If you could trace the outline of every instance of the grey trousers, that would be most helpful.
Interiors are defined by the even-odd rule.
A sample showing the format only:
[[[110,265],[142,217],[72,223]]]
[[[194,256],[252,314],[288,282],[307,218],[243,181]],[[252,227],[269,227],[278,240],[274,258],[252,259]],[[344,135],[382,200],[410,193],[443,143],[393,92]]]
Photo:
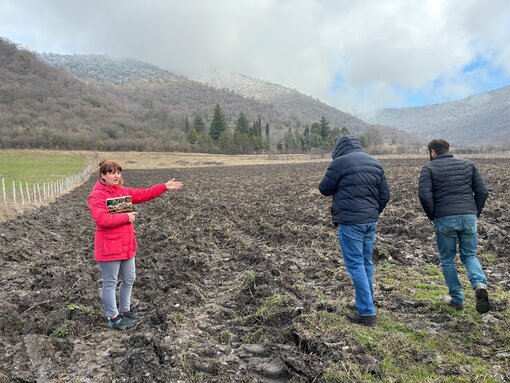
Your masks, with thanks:
[[[116,301],[116,290],[119,276],[121,281],[119,291],[119,300],[120,312],[125,312],[130,311],[131,295],[136,276],[135,265],[135,257],[128,260],[104,262],[99,262],[102,274],[102,296],[104,311],[107,317],[114,317],[119,314]]]

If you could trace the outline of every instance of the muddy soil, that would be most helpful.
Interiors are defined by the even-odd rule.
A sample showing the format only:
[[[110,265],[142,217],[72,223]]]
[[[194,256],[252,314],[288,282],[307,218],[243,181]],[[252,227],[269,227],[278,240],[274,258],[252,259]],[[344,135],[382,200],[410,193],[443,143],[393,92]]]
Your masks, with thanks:
[[[353,295],[351,283],[339,256],[336,233],[329,216],[330,199],[320,196],[317,187],[328,165],[323,163],[183,169],[124,171],[126,185],[143,187],[175,177],[185,183],[185,188],[139,206],[136,227],[139,246],[137,258],[137,280],[133,294],[133,305],[142,318],[137,327],[124,331],[109,330],[102,314],[100,296],[101,276],[92,256],[94,225],[89,215],[86,202],[94,180],[47,206],[0,224],[0,382],[324,382],[323,370],[326,363],[357,360],[362,368],[373,367],[377,373],[378,357],[351,345],[337,349],[342,340],[323,337],[316,333],[313,340],[295,331],[302,314],[320,310],[344,312],[345,308],[324,304],[324,296],[348,303]],[[394,159],[382,161],[390,182],[391,200],[380,221],[375,258],[378,263],[389,262],[404,270],[438,263],[432,226],[421,210],[417,196],[417,178],[425,159]],[[509,207],[510,193],[509,160],[478,159],[477,164],[491,188],[491,195],[479,224],[480,247],[496,258],[485,267],[490,282],[509,290],[510,218]],[[379,282],[376,287],[378,309],[429,329],[442,321],[424,313],[423,303],[395,294],[394,289]],[[489,339],[485,349],[494,353],[503,349],[507,340]],[[495,316],[507,309],[508,301],[494,302]],[[489,320],[486,337],[491,337]]]

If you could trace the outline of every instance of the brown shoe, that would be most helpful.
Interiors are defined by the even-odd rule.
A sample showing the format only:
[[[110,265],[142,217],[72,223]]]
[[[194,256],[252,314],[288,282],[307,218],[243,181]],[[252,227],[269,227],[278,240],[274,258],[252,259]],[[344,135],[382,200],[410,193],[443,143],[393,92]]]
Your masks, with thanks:
[[[487,313],[490,309],[490,303],[486,287],[482,285],[478,285],[475,289],[476,303],[476,308],[477,312],[482,313]]]
[[[444,295],[442,299],[443,303],[444,303],[456,309],[457,310],[462,310],[464,309],[464,305],[453,302],[453,300],[450,295]]]

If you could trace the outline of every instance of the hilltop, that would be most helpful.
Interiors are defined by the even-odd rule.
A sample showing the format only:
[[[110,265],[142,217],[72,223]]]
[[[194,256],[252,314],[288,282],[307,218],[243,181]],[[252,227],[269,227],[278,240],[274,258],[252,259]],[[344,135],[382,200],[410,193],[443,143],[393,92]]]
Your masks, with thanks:
[[[235,120],[241,110],[252,122],[261,117],[262,121],[273,127],[277,139],[281,139],[289,127],[301,131],[306,127],[319,120],[324,114],[333,127],[345,127],[355,134],[364,134],[371,130],[379,131],[385,142],[410,143],[420,142],[417,137],[395,129],[369,124],[356,117],[338,110],[318,100],[283,86],[239,75],[246,85],[242,91],[237,87],[207,79],[193,80],[146,63],[127,58],[114,58],[103,55],[68,55],[44,54],[40,56],[52,66],[65,70],[84,80],[97,82],[105,88],[116,85],[115,91],[125,95],[139,103],[144,104],[144,97],[151,96],[152,108],[165,109],[168,102],[173,106],[167,113],[180,116],[182,121],[184,115],[191,116],[197,114],[204,115],[208,120],[216,102],[222,107],[231,122]]]
[[[367,121],[404,130],[411,133],[417,134],[428,139],[438,137],[447,138],[453,145],[468,147],[491,147],[510,148],[510,85],[502,88],[468,97],[460,100],[439,104],[429,105],[421,107],[385,109],[377,111],[373,115],[368,114],[361,116]]]

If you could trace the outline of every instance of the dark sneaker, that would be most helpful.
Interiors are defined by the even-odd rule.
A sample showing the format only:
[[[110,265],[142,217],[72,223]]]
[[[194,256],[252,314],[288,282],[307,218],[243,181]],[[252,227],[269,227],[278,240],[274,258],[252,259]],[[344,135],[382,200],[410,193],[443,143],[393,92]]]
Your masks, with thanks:
[[[122,315],[124,317],[129,318],[134,320],[138,320],[139,318],[139,317],[136,312],[135,312],[131,310],[127,312],[121,312],[120,315]]]
[[[112,319],[113,318],[108,318],[108,326],[114,329],[123,330],[131,327],[135,325],[136,321],[130,318],[122,316],[123,315],[118,315],[116,318]]]
[[[449,306],[454,308],[459,311],[464,309],[464,305],[463,304],[459,304],[454,302],[450,295],[444,295],[441,301]]]
[[[475,290],[476,302],[476,308],[477,312],[482,313],[487,313],[490,309],[490,302],[488,296],[487,289],[483,286],[477,286]]]
[[[361,324],[361,325],[370,326],[374,326],[376,322],[376,316],[363,316],[359,315],[356,313],[349,313],[347,314],[346,315],[347,319],[352,323]]]

